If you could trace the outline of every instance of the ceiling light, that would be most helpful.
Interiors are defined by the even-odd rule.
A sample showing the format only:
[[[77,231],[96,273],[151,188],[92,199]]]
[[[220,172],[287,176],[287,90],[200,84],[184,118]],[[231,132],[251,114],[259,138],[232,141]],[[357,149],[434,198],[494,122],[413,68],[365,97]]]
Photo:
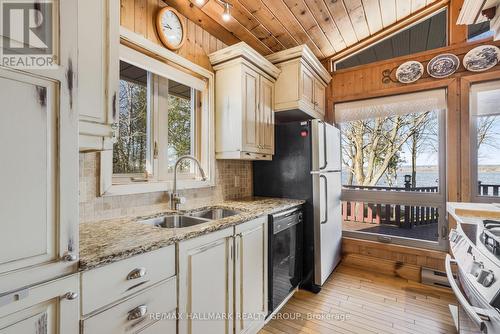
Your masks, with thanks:
[[[195,0],[196,5],[201,6],[203,6],[205,4],[206,0]]]
[[[223,0],[219,0],[224,9],[222,16],[223,21],[228,22],[231,18],[231,9],[232,5],[230,3]]]

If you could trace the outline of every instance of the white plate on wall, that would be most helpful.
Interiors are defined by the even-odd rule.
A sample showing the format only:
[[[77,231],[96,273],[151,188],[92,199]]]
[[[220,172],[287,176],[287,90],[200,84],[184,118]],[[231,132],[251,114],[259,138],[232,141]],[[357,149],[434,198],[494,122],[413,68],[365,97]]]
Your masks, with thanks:
[[[471,50],[464,56],[463,60],[463,64],[466,69],[473,72],[479,72],[487,70],[497,65],[500,60],[500,49],[493,45],[481,45]]]
[[[423,65],[417,61],[407,61],[399,66],[396,71],[396,77],[399,82],[404,83],[411,83],[417,80],[423,75],[424,69]]]
[[[427,65],[427,71],[429,75],[435,78],[444,78],[449,76],[456,72],[460,64],[459,58],[455,55],[450,53],[445,53],[447,54],[442,54],[438,55],[431,59]]]

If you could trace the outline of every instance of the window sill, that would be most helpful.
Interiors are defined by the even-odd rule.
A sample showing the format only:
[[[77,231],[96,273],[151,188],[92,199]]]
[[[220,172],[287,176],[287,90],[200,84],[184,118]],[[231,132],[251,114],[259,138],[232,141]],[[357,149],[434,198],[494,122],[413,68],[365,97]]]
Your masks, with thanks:
[[[173,181],[160,181],[158,182],[140,182],[124,184],[112,184],[109,188],[102,196],[106,197],[111,196],[130,195],[137,194],[141,194],[155,192],[171,192],[173,187]],[[213,180],[208,180],[204,181],[198,180],[184,180],[180,179],[182,180],[178,180],[177,185],[178,190],[194,189],[207,188],[215,186]]]

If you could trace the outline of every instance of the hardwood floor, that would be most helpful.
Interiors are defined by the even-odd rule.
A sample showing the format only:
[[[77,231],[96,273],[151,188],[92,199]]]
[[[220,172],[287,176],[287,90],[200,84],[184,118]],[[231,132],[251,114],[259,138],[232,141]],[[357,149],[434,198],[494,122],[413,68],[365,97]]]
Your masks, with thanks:
[[[300,290],[294,295],[277,315],[259,332],[260,334],[327,333],[392,333],[396,334],[409,333],[415,334],[456,333],[455,328],[447,304],[456,303],[455,297],[444,289],[435,288],[399,278],[361,270],[341,264],[327,281],[319,294],[314,294],[306,291]]]

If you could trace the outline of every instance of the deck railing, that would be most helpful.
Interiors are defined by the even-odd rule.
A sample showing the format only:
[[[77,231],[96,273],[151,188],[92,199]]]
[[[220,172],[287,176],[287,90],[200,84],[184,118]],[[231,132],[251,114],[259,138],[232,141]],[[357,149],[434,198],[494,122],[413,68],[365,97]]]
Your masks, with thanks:
[[[409,206],[376,203],[354,202],[342,201],[342,213],[344,221],[349,221],[367,223],[396,225],[401,227],[410,228],[420,225],[425,225],[438,222],[438,212],[437,208],[431,207]],[[388,191],[400,191],[423,192],[433,193],[438,192],[438,187],[392,187],[370,186],[361,186],[351,185],[342,187],[349,189]]]
[[[499,184],[485,184],[480,181],[478,183],[478,194],[481,196],[499,196],[499,192],[500,186]]]

